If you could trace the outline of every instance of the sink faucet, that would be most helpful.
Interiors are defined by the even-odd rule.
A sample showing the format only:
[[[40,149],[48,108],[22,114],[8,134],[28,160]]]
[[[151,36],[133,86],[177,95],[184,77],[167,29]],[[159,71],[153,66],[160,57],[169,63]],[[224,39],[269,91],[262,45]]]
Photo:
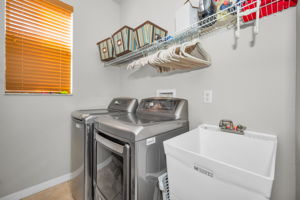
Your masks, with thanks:
[[[246,126],[240,125],[240,124],[236,126],[234,126],[234,124],[232,120],[221,120],[219,124],[219,128],[220,127],[222,131],[236,134],[243,135],[244,135],[244,131],[246,130]]]

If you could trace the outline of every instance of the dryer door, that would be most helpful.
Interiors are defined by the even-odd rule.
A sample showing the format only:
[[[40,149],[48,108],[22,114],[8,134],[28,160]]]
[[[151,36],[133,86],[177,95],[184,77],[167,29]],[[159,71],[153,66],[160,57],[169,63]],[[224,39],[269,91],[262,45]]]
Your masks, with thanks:
[[[104,135],[97,133],[95,134],[94,151],[95,152],[94,157],[94,182],[95,194],[96,200],[129,200],[129,192],[130,184],[129,180],[130,176],[130,146],[127,144],[123,144],[104,136]]]

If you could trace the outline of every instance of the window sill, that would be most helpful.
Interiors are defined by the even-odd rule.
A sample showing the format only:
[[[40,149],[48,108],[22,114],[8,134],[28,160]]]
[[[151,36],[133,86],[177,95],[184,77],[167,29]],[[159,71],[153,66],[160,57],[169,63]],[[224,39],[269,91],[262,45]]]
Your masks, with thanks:
[[[35,93],[4,93],[5,97],[6,95],[9,96],[73,96],[73,94],[51,94]]]

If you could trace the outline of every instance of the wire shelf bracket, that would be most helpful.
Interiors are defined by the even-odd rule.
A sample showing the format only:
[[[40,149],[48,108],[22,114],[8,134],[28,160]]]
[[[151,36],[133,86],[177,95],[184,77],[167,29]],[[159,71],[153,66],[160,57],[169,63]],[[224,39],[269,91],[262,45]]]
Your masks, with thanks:
[[[132,52],[116,58],[113,60],[106,62],[104,62],[104,66],[115,66],[132,61],[136,59],[150,55],[162,49],[165,49],[172,45],[181,44],[188,41],[192,41],[194,39],[199,39],[203,36],[220,29],[225,28],[236,28],[235,35],[236,39],[240,38],[241,25],[246,24],[254,24],[254,34],[258,35],[259,31],[260,14],[262,9],[267,9],[267,6],[278,5],[282,0],[271,0],[271,2],[266,4],[262,4],[262,2],[266,2],[266,0],[240,0],[232,5],[220,11],[201,20],[187,28],[179,32],[177,32],[172,36],[168,36],[148,45],[138,49]],[[253,18],[247,22],[243,21],[243,17],[247,17],[249,15],[254,15],[255,21]],[[292,6],[290,2],[294,0],[284,0],[289,2],[287,8],[282,9],[284,10]],[[271,12],[266,15],[274,14],[276,12]],[[283,11],[278,9],[278,11]]]
[[[237,30],[235,31],[235,35],[238,40],[240,37],[240,31],[241,21],[241,17],[246,16],[252,13],[256,13],[256,18],[254,26],[254,33],[256,36],[259,32],[259,26],[260,14],[261,0],[257,0],[256,4],[257,4],[255,8],[251,9],[241,12],[242,8],[242,6],[237,5]]]

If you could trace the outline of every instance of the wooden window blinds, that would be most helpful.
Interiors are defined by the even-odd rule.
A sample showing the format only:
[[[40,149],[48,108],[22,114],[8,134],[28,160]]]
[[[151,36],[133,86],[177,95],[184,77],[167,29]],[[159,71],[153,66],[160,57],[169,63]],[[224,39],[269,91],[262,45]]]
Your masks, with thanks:
[[[72,18],[73,8],[70,6],[58,0],[6,0],[6,93],[46,93],[71,94],[71,60],[72,38]]]

